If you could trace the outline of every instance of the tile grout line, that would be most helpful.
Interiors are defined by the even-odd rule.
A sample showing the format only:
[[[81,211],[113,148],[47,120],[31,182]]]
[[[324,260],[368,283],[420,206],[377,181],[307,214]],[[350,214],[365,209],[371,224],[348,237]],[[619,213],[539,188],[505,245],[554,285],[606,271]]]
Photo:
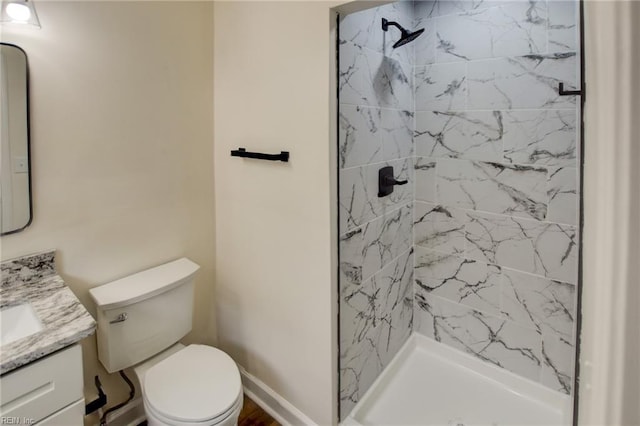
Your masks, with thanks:
[[[521,216],[517,216],[509,215],[502,213],[497,213],[484,210],[471,209],[463,207],[459,207],[438,202],[421,200],[415,199],[414,202],[429,204],[436,206],[441,206],[449,208],[458,210],[468,214],[475,214],[495,216],[504,219],[504,218],[528,221],[531,222],[535,222],[540,224],[553,225],[557,225],[563,227],[567,227],[574,228],[577,232],[577,225],[559,222],[550,221],[544,220],[539,220],[531,217]],[[437,169],[437,163],[436,166]]]

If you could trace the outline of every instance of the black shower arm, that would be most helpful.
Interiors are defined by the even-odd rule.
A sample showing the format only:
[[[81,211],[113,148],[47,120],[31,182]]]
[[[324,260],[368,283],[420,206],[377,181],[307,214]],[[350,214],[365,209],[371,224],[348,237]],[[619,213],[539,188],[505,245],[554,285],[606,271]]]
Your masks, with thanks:
[[[391,25],[397,27],[403,34],[407,32],[408,31],[401,26],[401,25],[394,21],[389,21],[384,18],[382,20],[382,27],[383,31],[387,31],[388,30],[388,26]]]

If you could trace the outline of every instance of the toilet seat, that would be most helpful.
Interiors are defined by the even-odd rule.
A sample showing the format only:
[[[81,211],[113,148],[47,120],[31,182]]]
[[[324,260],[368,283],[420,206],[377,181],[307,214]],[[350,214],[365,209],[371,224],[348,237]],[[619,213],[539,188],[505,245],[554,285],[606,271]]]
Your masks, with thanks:
[[[234,361],[225,353],[215,348],[204,345],[189,345],[153,366],[145,373],[143,389],[144,403],[154,415],[169,424],[213,424],[221,422],[235,411],[242,402],[242,386],[239,371]]]

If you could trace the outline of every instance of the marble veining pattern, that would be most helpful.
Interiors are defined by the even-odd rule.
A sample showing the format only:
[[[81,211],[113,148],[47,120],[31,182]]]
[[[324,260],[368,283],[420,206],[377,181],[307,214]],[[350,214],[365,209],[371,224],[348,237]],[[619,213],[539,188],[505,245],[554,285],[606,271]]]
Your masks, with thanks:
[[[377,170],[372,166],[364,166],[340,170],[339,174],[340,178],[339,201],[340,228],[342,232],[361,226],[372,220],[382,213],[382,205],[377,199]]]
[[[573,335],[575,285],[548,279],[543,277],[527,274],[513,270],[505,269],[503,273],[502,304],[501,309],[504,315],[514,321],[543,332],[543,330],[554,334],[566,341],[572,341]]]
[[[413,83],[412,66],[393,59],[383,55],[382,60],[382,64],[376,74],[374,82],[374,88],[378,102],[380,106],[405,110],[413,110]]]
[[[340,143],[339,150],[339,164],[341,168],[357,166],[382,161],[381,114],[381,110],[378,108],[367,107],[354,105],[342,104],[340,108],[339,124],[340,128],[339,139]]]
[[[424,29],[424,32],[416,39],[411,44],[413,45],[414,53],[414,58],[413,62],[415,66],[431,64],[435,62],[436,54],[436,29],[433,20],[415,17],[413,27],[415,30]],[[415,2],[416,8],[420,2]]]
[[[439,251],[443,253],[456,254],[461,254],[465,252],[466,246],[466,238],[465,229],[468,219],[464,211],[450,207],[416,201],[414,207],[414,245]]]
[[[523,217],[530,217],[540,220],[544,220],[547,212],[547,169],[531,166],[512,165],[499,163],[459,160],[443,160],[438,162],[437,195],[439,202],[452,206]]]
[[[383,17],[409,28],[413,25],[413,2],[401,2],[370,9],[343,17],[340,29],[340,65],[338,82],[340,93],[339,163],[340,295],[341,334],[340,355],[340,412],[343,419],[359,400],[411,333],[413,317],[413,273],[412,230],[415,177],[414,121],[413,46],[395,49],[391,46],[400,37],[395,27],[384,33],[380,28]],[[378,197],[378,170],[385,166],[393,166],[396,180],[408,180],[408,185],[396,186],[390,196]],[[432,181],[433,194],[435,189],[435,177]]]
[[[340,369],[341,378],[340,385],[341,413],[348,413],[362,396],[410,335],[413,319],[413,253],[410,249],[391,262],[368,280],[358,285],[352,285],[341,282],[340,311],[341,318],[340,327],[341,342],[340,347],[341,364]]]
[[[573,341],[569,341],[545,330],[542,334],[542,353],[543,361],[541,382],[546,386],[556,390],[567,394],[571,394],[573,383],[574,365],[575,347]]]
[[[532,164],[554,166],[576,166],[576,140],[577,136],[576,121],[576,109],[565,110],[547,109],[545,110],[513,110],[504,112],[504,161],[520,164]]]
[[[466,236],[467,242],[466,257],[496,264],[510,268],[543,276],[565,282],[575,284],[577,280],[577,242],[576,228],[572,226],[513,217],[473,212],[468,212],[469,220],[466,227]]]
[[[388,364],[409,336],[412,328],[413,316],[413,279],[414,271],[413,248],[401,255],[373,277],[378,283],[378,287],[382,290],[379,316],[382,329],[381,354],[384,364]]]
[[[367,279],[376,272],[380,270],[392,260],[408,249],[412,246],[412,225],[413,209],[412,204],[408,204],[377,219],[368,223],[364,228],[363,233],[363,249],[362,253],[363,261],[363,279]]]
[[[353,344],[346,344],[341,341],[340,350],[340,414],[341,418],[345,418],[350,412],[384,368],[381,358],[377,351],[379,334],[376,334],[377,329],[373,329],[370,334],[361,340]]]
[[[414,152],[413,130],[414,126],[414,114],[408,111],[391,109],[382,109],[382,115],[381,128],[383,153],[383,157],[385,161],[411,157]]]
[[[567,90],[575,89],[576,85],[577,65],[575,51],[565,53],[539,54],[486,60],[470,61],[468,65],[468,108],[473,109],[505,109],[528,108],[575,108],[576,96],[559,96],[558,91],[559,83],[563,82]]]
[[[362,282],[363,248],[364,248],[363,235],[363,228],[358,228],[348,232],[340,237],[340,282],[347,284],[358,284]]]
[[[371,8],[355,13],[345,15],[341,17],[340,28],[340,44],[350,43],[357,46],[364,47],[381,54],[384,52],[384,48],[383,33],[380,29],[382,16],[384,17],[386,10],[383,8]]]
[[[441,253],[419,247],[417,247],[415,269],[415,280],[416,286],[430,294],[448,299],[455,302],[496,316],[500,315],[500,301],[501,267],[474,260],[462,258],[455,255]]]
[[[505,353],[495,352],[492,358],[486,358],[487,353],[476,353],[469,344],[472,340],[467,333],[472,333],[474,328],[481,330],[480,318],[490,318],[489,323],[503,323],[529,336],[524,342],[536,341],[540,349],[539,365],[532,371],[524,364],[511,370],[538,381],[561,392],[571,393],[574,349],[574,313],[575,285],[565,283],[458,256],[417,247],[416,257],[414,318],[419,331],[432,338],[466,351],[496,365],[503,365]]]
[[[483,58],[500,57],[527,54],[545,53],[547,49],[547,2],[532,0],[527,2],[504,2],[495,7],[471,11],[445,17],[435,20],[437,36],[437,45],[436,62],[465,61]]]
[[[536,328],[542,337],[542,351],[543,359],[542,382],[548,386],[565,393],[571,393],[573,369],[574,338],[575,286],[570,284],[560,282],[511,270],[505,270],[503,276],[502,299],[502,309],[505,316],[519,323]]]
[[[415,107],[416,111],[431,111],[435,110],[439,111],[460,110],[465,108],[467,100],[467,72],[465,63],[446,63],[444,64],[433,64],[415,68]]]
[[[414,169],[415,191],[415,199],[420,201],[435,202],[436,198],[435,192],[436,184],[436,161],[433,159],[422,157],[416,157]]]
[[[426,19],[455,14],[482,10],[494,6],[498,3],[493,0],[419,0],[414,2],[414,11],[417,19]]]
[[[13,306],[29,302],[43,325],[44,330],[0,347],[0,374],[3,374],[77,342],[94,333],[96,325],[94,320],[77,298],[65,284],[61,277],[55,273],[54,260],[53,251],[2,262],[2,286],[0,290],[0,307]]]
[[[577,14],[578,4],[577,0],[555,0],[547,2],[549,18],[548,27],[548,37],[549,51],[557,52],[576,51],[578,47],[578,21]]]
[[[416,128],[415,135],[416,151],[418,155],[429,157],[446,158],[458,158],[491,161],[501,161],[503,153],[503,136],[504,132],[502,111],[430,111],[416,113]]]
[[[389,161],[411,157],[413,153],[413,113],[408,111],[391,109],[341,104],[339,120],[340,127],[339,140],[339,164],[341,169],[378,163],[384,160]]]
[[[547,220],[553,222],[575,225],[577,225],[578,207],[578,192],[577,188],[578,170],[573,167],[563,167],[555,168],[549,168],[549,176],[547,188],[548,198],[549,196]]]
[[[415,288],[415,318],[416,326],[419,332],[438,341],[462,350],[487,362],[534,380],[539,380],[542,366],[541,339],[536,330],[523,327],[515,323],[447,300],[434,295],[417,284]]]
[[[382,62],[382,55],[348,42],[340,45],[340,61],[339,80],[340,102],[348,104],[370,106],[379,106],[374,88],[374,84],[377,70],[381,68]]]
[[[357,105],[377,106],[407,110],[412,110],[413,96],[412,66],[401,62],[365,48],[346,42],[340,46],[340,65],[339,86],[341,103]]]

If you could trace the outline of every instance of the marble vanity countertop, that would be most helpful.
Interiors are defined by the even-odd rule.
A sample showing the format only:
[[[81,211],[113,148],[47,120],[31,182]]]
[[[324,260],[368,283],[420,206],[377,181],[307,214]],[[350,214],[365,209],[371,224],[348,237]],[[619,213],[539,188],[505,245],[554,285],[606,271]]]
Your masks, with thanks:
[[[43,325],[43,330],[0,347],[0,375],[8,372],[75,343],[95,332],[96,322],[56,272],[54,264],[55,252],[50,251],[3,262],[1,265],[2,281],[0,289],[0,309],[29,302]]]

